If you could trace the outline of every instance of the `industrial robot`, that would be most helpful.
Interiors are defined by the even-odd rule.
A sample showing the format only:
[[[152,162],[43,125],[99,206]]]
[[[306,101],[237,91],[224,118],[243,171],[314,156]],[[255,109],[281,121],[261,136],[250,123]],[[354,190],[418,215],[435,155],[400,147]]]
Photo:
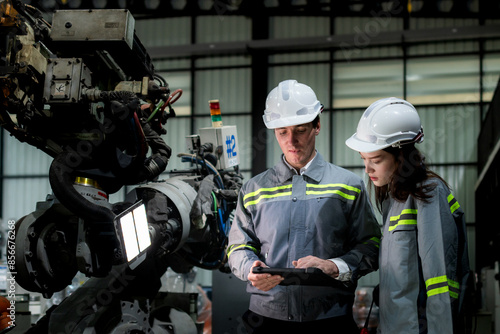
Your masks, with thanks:
[[[46,299],[67,287],[78,272],[89,279],[59,304],[52,306],[28,333],[201,333],[192,314],[193,298],[187,301],[189,311],[177,305],[160,290],[162,277],[169,268],[180,274],[187,273],[195,267],[211,270],[224,270],[227,238],[242,179],[239,169],[236,126],[222,126],[203,129],[188,138],[188,150],[174,157],[186,163],[186,170],[178,170],[165,179],[161,179],[173,152],[164,140],[167,121],[175,116],[173,105],[182,94],[181,90],[171,91],[166,80],[156,73],[149,55],[134,32],[135,19],[128,10],[113,9],[93,10],[56,10],[50,23],[36,7],[17,1],[0,1],[0,122],[2,127],[18,140],[41,150],[53,159],[48,174],[52,191],[43,202],[38,202],[34,211],[17,220],[15,226],[14,252],[7,249],[8,268],[15,276],[16,282],[26,290],[41,293]],[[108,197],[125,187],[132,188],[121,202],[111,203]]]

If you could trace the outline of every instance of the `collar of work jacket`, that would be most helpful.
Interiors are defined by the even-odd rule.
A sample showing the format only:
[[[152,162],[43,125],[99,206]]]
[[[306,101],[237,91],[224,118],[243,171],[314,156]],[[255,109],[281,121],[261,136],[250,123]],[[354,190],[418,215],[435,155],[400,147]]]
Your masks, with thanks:
[[[287,162],[285,157],[282,154],[282,158],[286,165],[291,169],[297,173],[297,175],[301,175],[305,173],[305,171],[309,168],[313,161],[316,157],[317,153],[317,150],[315,150],[315,154],[313,157],[304,167],[300,168],[299,172],[297,172],[295,168]]]
[[[316,155],[313,160],[311,164],[307,169],[302,175],[305,178],[311,179],[317,183],[319,183],[322,179],[326,162],[320,153],[316,151]],[[284,161],[284,155],[282,154],[280,160],[276,166],[274,167],[279,184],[285,183],[287,181],[293,178],[294,175],[298,174],[287,166],[287,165]]]

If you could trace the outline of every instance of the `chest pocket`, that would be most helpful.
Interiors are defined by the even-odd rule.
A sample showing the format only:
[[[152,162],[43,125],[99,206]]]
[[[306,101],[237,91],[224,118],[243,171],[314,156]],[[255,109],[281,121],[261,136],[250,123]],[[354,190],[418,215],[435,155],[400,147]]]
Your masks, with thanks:
[[[396,243],[400,242],[404,243],[409,242],[416,239],[416,232],[417,228],[416,224],[414,225],[407,225],[399,226],[391,231],[392,238]]]
[[[390,217],[388,231],[392,234],[392,238],[396,241],[402,240],[402,241],[415,238],[417,226],[417,209],[403,209],[400,215]]]
[[[403,258],[407,258],[416,252],[417,246],[417,209],[404,209],[399,216],[391,216],[388,230],[391,242],[390,249],[395,251],[397,250]]]
[[[417,225],[417,215],[418,209],[403,209],[399,215],[395,216],[390,216],[389,221],[389,225],[388,230],[389,232],[397,230],[415,230]]]

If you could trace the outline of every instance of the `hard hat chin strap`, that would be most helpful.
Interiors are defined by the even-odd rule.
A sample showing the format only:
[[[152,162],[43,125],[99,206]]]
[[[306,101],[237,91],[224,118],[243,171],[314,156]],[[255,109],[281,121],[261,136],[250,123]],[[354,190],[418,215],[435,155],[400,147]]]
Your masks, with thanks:
[[[424,138],[423,128],[422,126],[419,132],[415,138],[414,137],[413,142],[417,143],[418,144],[423,142]]]
[[[422,126],[420,130],[418,133],[413,139],[404,141],[401,141],[391,145],[393,146],[391,147],[400,148],[404,145],[413,143],[417,143],[418,144],[423,142],[424,138],[423,128]]]

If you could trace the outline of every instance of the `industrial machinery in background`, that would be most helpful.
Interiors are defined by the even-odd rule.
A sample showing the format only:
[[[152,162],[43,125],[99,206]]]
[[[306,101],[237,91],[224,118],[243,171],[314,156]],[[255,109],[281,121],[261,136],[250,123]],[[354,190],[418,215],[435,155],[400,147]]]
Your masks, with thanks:
[[[160,278],[169,268],[179,273],[187,273],[194,267],[215,270],[223,268],[230,221],[242,180],[238,167],[236,128],[228,126],[200,129],[200,134],[188,138],[190,152],[178,154],[188,167],[165,180],[158,179],[171,157],[171,149],[162,138],[167,120],[175,116],[173,104],[182,94],[181,90],[171,91],[165,79],[157,74],[147,52],[135,34],[134,19],[128,10],[59,10],[54,12],[51,24],[45,20],[38,9],[18,1],[0,1],[0,121],[3,128],[20,141],[38,148],[53,158],[48,175],[53,193],[36,205],[36,210],[18,220],[15,227],[15,256],[15,261],[9,267],[19,285],[28,291],[39,292],[46,298],[68,286],[79,271],[90,279],[59,304],[48,310],[46,316],[30,329],[29,333],[199,333],[192,315],[170,304],[165,296],[159,294]],[[127,185],[136,186],[121,203],[110,203],[107,197]]]

